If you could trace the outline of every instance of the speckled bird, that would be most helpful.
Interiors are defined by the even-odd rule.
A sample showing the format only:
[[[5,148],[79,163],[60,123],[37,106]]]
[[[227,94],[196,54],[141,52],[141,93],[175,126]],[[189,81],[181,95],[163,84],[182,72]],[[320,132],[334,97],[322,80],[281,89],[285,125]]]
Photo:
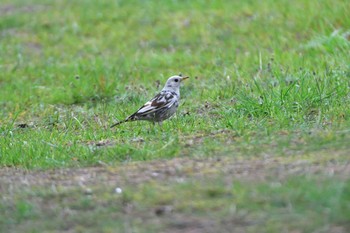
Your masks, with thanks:
[[[180,86],[181,82],[190,77],[186,76],[183,77],[180,73],[180,75],[175,75],[169,78],[166,83],[164,87],[159,94],[158,94],[153,98],[147,102],[141,107],[133,114],[128,117],[124,120],[116,123],[111,126],[111,128],[126,122],[132,121],[143,120],[160,123],[165,120],[171,117],[176,111],[179,105],[180,97]]]

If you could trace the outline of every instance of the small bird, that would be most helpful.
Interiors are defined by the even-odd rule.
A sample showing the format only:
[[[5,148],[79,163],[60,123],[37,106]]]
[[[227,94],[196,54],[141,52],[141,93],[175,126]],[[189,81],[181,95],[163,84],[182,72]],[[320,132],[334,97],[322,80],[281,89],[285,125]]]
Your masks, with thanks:
[[[140,120],[150,121],[154,123],[156,122],[160,123],[165,120],[171,117],[176,111],[179,105],[180,95],[180,83],[184,80],[189,78],[188,76],[184,76],[183,78],[181,74],[179,75],[175,75],[170,77],[167,81],[164,87],[159,94],[158,94],[153,98],[147,102],[133,114],[128,117],[124,120],[113,124],[110,128],[114,127],[125,122]]]

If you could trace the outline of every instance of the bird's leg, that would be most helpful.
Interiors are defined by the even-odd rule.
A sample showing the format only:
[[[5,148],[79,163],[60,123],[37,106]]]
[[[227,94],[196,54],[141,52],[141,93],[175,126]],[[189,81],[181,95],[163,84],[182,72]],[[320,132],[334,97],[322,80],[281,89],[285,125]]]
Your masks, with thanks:
[[[155,122],[152,122],[152,124],[150,124],[150,126],[148,130],[148,134],[151,134],[149,133],[153,131],[154,133],[155,127]]]
[[[163,124],[161,120],[160,122],[158,122],[159,127],[161,131],[163,131],[162,124]]]

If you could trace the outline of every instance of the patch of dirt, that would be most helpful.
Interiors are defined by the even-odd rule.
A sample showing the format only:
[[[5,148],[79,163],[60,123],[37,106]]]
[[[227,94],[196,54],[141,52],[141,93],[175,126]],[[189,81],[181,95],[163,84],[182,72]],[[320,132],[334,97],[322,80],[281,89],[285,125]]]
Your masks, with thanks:
[[[33,4],[20,6],[12,5],[14,4],[10,4],[6,5],[0,5],[0,15],[4,16],[14,14],[32,13],[40,11],[46,8],[47,7],[43,5]]]
[[[51,186],[68,188],[85,187],[100,185],[112,186],[125,184],[132,185],[136,185],[148,182],[182,182],[190,178],[200,178],[220,176],[224,176],[227,182],[232,182],[235,180],[252,181],[256,182],[268,180],[282,180],[295,175],[311,175],[336,176],[342,178],[346,178],[350,177],[350,161],[343,162],[323,156],[324,160],[321,155],[314,159],[296,159],[292,161],[288,161],[284,158],[270,158],[236,159],[228,157],[200,158],[202,159],[184,158],[176,158],[169,160],[160,160],[148,162],[130,162],[116,166],[108,166],[104,164],[98,167],[54,169],[50,170],[28,170],[8,167],[0,168],[0,192],[2,193],[24,188],[24,187]],[[332,153],[332,158],[336,158],[336,153]]]
[[[159,160],[148,162],[129,162],[113,166],[104,165],[85,168],[74,168],[43,170],[28,170],[16,168],[0,168],[0,191],[3,199],[11,202],[11,197],[15,197],[20,192],[31,192],[37,188],[52,190],[59,196],[43,199],[39,196],[31,197],[30,201],[40,207],[49,214],[58,210],[68,219],[72,216],[78,216],[81,210],[75,210],[73,205],[66,205],[76,201],[76,196],[63,191],[68,190],[80,190],[86,197],[90,197],[102,206],[111,204],[107,201],[94,199],[95,193],[105,190],[119,194],[123,192],[123,187],[142,185],[149,183],[169,184],[186,182],[193,179],[205,181],[209,178],[224,177],[224,182],[229,186],[235,181],[250,181],[254,182],[271,181],[276,184],[289,177],[301,175],[313,175],[333,177],[340,179],[348,179],[350,175],[350,163],[347,159],[348,152],[342,151],[340,152],[319,152],[315,154],[285,157],[275,157],[269,156],[247,159],[240,159],[229,157],[195,158],[176,158],[169,160]],[[147,210],[140,209],[132,202],[125,201],[121,210],[113,218],[120,218],[125,217],[126,222],[132,219],[142,219],[142,223],[146,226],[162,226],[168,233],[231,232],[247,232],[247,229],[259,229],[260,221],[255,215],[243,210],[239,211],[234,214],[220,219],[206,215],[197,216],[193,213],[181,212],[174,210],[174,206],[166,204],[159,204]],[[329,226],[329,232],[340,233],[348,232],[345,226]],[[75,222],[66,221],[65,230],[74,232]],[[110,144],[108,140],[100,144]],[[19,227],[25,227],[25,223]]]

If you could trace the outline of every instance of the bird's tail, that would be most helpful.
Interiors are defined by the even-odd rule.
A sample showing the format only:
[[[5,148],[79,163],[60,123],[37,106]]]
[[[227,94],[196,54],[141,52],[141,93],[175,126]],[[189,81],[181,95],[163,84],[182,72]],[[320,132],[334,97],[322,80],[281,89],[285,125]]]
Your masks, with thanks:
[[[121,124],[129,121],[133,121],[136,120],[135,117],[135,115],[132,115],[130,116],[124,120],[118,122],[112,125],[110,128],[112,128]]]
[[[112,128],[126,122],[130,120],[129,119],[125,119],[127,120],[120,121],[116,123],[109,127]]]

